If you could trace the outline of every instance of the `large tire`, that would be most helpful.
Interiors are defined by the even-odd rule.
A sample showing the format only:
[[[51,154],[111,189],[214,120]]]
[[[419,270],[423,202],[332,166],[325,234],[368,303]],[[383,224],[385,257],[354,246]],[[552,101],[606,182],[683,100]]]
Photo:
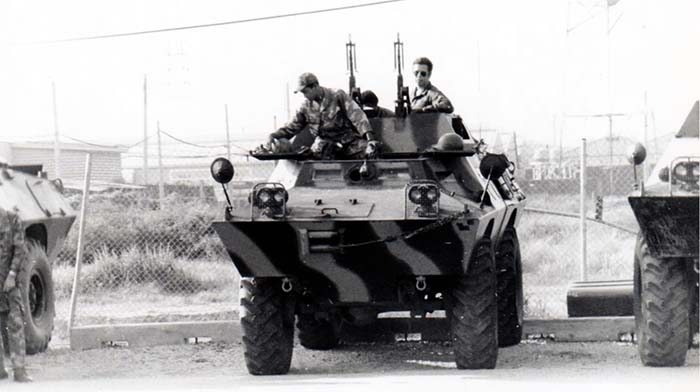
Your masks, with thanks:
[[[507,228],[500,241],[495,253],[497,282],[498,314],[498,347],[507,347],[519,344],[522,339],[523,307],[523,291],[521,261],[519,242],[515,228]]]
[[[458,279],[451,291],[447,308],[451,329],[456,366],[461,369],[492,369],[496,366],[498,350],[498,313],[496,294],[496,280],[494,256],[490,241],[482,240],[474,247],[466,275]]]
[[[246,365],[250,375],[272,375],[288,373],[291,363],[293,347],[294,321],[294,307],[290,299],[284,296],[279,279],[267,279],[241,278],[240,299],[241,323],[243,334],[244,353]]]
[[[297,316],[297,323],[299,343],[305,348],[315,350],[329,350],[338,346],[339,341],[338,336],[332,323],[327,320],[317,320],[313,314],[301,314]]]
[[[662,367],[681,366],[685,364],[690,330],[689,315],[690,311],[689,294],[686,272],[685,260],[678,258],[657,259],[651,255],[644,238],[640,233],[636,250],[634,272],[634,292],[635,322],[639,355],[643,364],[647,366]]]
[[[29,246],[29,263],[19,271],[17,279],[22,291],[22,299],[25,329],[26,353],[30,355],[46,351],[51,338],[54,326],[55,308],[55,299],[52,275],[52,269],[44,250],[38,246]]]

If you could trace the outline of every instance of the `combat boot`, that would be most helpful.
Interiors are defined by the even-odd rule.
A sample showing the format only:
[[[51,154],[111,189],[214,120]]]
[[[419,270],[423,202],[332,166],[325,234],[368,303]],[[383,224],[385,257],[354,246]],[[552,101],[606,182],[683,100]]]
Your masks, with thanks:
[[[32,382],[33,380],[27,373],[25,367],[20,367],[22,368],[15,368],[14,371],[14,381],[17,382],[27,383],[28,382]]]

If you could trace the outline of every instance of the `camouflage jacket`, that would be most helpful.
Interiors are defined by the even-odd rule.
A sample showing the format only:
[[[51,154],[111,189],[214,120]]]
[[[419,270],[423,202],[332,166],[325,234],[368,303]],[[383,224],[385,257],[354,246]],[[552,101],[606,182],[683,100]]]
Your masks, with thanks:
[[[367,117],[358,105],[342,90],[322,87],[324,93],[321,102],[305,100],[295,114],[294,118],[273,134],[276,138],[291,138],[308,126],[312,136],[347,143],[356,138],[358,134],[363,136],[372,130]]]
[[[24,231],[21,223],[17,214],[13,212],[0,209],[0,285],[4,284],[6,278],[10,271],[14,271],[17,275],[21,266],[28,257],[28,252],[26,247]]]
[[[449,99],[438,89],[434,85],[430,84],[428,87],[419,93],[417,88],[415,87],[413,96],[411,100],[411,109],[415,111],[421,109],[426,109],[426,111],[433,111],[447,113],[452,113],[454,109]]]

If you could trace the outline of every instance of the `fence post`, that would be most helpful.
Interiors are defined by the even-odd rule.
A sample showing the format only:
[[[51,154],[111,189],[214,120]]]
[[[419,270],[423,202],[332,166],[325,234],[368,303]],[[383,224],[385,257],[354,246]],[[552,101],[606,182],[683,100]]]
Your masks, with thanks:
[[[68,325],[68,329],[69,341],[72,334],[77,298],[79,290],[79,280],[83,254],[83,245],[85,222],[89,197],[89,192],[91,169],[91,155],[86,153],[84,181],[82,202],[80,212],[80,220],[79,225],[77,249],[74,275],[69,312]]]
[[[587,281],[587,251],[586,214],[586,160],[587,156],[586,145],[586,138],[582,138],[581,142],[580,175],[580,240],[581,254],[580,277],[581,281]]]
[[[164,191],[163,176],[162,154],[161,137],[161,131],[159,121],[157,123],[157,132],[158,154],[158,185],[159,205],[159,209],[163,208]]]

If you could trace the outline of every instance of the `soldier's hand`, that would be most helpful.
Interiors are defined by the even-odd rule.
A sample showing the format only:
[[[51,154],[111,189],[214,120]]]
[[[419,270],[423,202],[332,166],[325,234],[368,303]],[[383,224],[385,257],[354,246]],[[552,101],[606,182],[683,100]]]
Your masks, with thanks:
[[[375,140],[370,140],[372,141],[369,141],[365,150],[365,154],[367,158],[373,159],[376,158],[379,152],[380,142]]]
[[[3,287],[3,292],[8,292],[15,288],[16,284],[16,276],[14,272],[10,272],[5,280]]]
[[[266,147],[271,150],[273,147],[277,139],[272,135],[274,134],[271,134],[267,136]]]

